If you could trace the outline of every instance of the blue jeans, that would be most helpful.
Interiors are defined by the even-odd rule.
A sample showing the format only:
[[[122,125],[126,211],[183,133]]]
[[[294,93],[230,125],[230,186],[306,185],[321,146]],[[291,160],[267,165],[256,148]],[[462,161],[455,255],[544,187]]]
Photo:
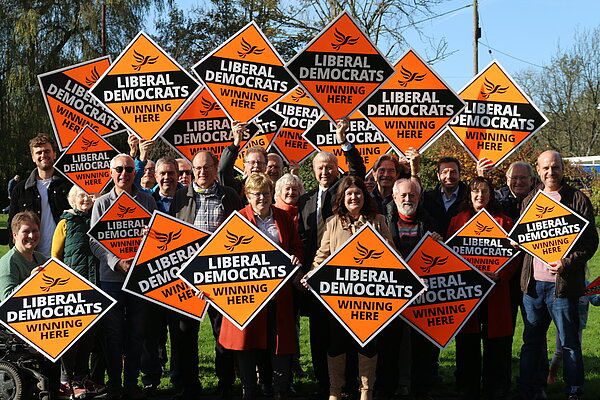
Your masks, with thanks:
[[[520,360],[520,375],[518,382],[519,391],[527,397],[545,389],[548,372],[548,364],[546,340],[549,323],[553,321],[559,333],[560,341],[563,347],[563,374],[566,385],[565,394],[583,394],[584,373],[580,339],[578,334],[579,328],[578,298],[555,298],[555,283],[536,281],[535,292],[535,297],[527,294],[523,295],[523,316],[524,324],[523,343]]]
[[[104,316],[102,320],[102,327],[104,335],[106,364],[108,378],[107,386],[116,388],[121,387],[123,382],[125,387],[137,386],[141,363],[142,348],[144,342],[145,300],[125,292],[121,290],[122,283],[114,282],[101,282],[101,287],[106,293],[114,298],[118,302]],[[124,373],[123,381],[120,376]]]

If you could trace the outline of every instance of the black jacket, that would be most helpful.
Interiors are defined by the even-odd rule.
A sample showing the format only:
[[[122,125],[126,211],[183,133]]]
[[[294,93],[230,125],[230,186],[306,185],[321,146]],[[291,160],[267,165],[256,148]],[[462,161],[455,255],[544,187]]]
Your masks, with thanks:
[[[438,229],[438,224],[421,205],[417,209],[415,220],[418,225],[418,236],[415,243],[409,243],[409,241],[401,240],[399,236],[398,225],[397,225],[399,218],[397,206],[393,200],[392,202],[388,203],[386,209],[386,221],[397,250],[403,258],[407,258],[417,244],[427,232],[436,232],[441,234]]]
[[[434,189],[425,191],[423,198],[422,204],[424,208],[429,214],[438,224],[438,233],[445,237],[450,223],[451,219],[461,211],[462,203],[468,194],[468,187],[464,182],[459,182],[458,187],[459,189],[456,201],[446,211],[441,192],[441,184],[438,184]]]

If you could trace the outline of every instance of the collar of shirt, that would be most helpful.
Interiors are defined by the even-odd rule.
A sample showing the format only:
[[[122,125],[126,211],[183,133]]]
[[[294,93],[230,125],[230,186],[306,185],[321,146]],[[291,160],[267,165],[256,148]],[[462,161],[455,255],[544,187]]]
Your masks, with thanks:
[[[194,181],[193,184],[193,188],[196,193],[207,195],[212,195],[216,194],[217,190],[217,185],[216,181],[208,188],[202,188],[198,186]]]

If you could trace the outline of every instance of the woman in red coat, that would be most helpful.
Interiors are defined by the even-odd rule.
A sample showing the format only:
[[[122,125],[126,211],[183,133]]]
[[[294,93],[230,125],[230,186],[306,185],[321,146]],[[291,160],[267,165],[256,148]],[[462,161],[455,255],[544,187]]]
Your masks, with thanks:
[[[270,356],[273,371],[275,399],[283,398],[288,387],[292,355],[298,351],[295,338],[295,317],[293,305],[292,284],[290,279],[268,304],[252,321],[244,330],[240,330],[227,319],[223,320],[218,342],[225,348],[235,350],[243,389],[243,399],[253,399],[257,394],[256,367],[260,352],[266,350]],[[267,174],[257,172],[246,179],[244,191],[250,204],[239,212],[292,256],[291,263],[298,266],[302,257],[302,243],[291,217],[284,211],[272,206],[273,192],[273,184]]]
[[[517,265],[514,261],[497,273],[484,272],[489,277],[495,281],[495,285],[484,302],[467,322],[456,337],[456,368],[457,386],[463,389],[464,399],[475,400],[480,399],[482,392],[486,399],[504,399],[510,388],[513,326],[509,288],[509,279],[513,274]],[[506,232],[510,231],[513,225],[512,220],[502,213],[501,207],[495,199],[493,186],[489,180],[483,177],[476,177],[469,183],[470,194],[465,200],[463,211],[452,219],[446,237],[450,237],[466,224],[476,213],[485,208]],[[481,342],[483,342],[483,358],[481,352]]]

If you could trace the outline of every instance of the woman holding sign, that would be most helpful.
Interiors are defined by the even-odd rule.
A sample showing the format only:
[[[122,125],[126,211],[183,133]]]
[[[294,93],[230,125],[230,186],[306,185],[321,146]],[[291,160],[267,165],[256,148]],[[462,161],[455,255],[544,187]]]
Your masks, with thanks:
[[[334,215],[328,219],[320,247],[315,256],[312,269],[317,267],[357,232],[364,225],[369,222],[378,233],[385,239],[391,247],[395,248],[391,234],[386,224],[385,217],[377,213],[377,206],[374,200],[369,194],[363,180],[355,176],[346,176],[339,186],[333,210]],[[358,344],[334,317],[330,314],[330,337],[335,338],[330,344],[328,350],[328,364],[330,383],[330,400],[341,400],[342,387],[345,385],[346,353],[352,351],[358,351],[358,369],[360,377],[360,400],[370,400],[372,396],[377,362],[377,339],[372,340],[363,348]]]
[[[489,399],[504,399],[510,389],[511,375],[512,338],[514,332],[509,287],[509,281],[517,265],[514,261],[499,272],[483,272],[496,283],[484,302],[466,323],[456,337],[456,367],[457,387],[462,388],[465,399],[476,400],[480,398],[482,393]],[[510,231],[513,225],[512,220],[502,213],[501,207],[495,199],[493,184],[486,178],[478,176],[472,180],[469,186],[470,194],[463,204],[463,210],[451,220],[446,238],[450,237],[459,230],[479,211],[485,208],[505,231]],[[483,342],[483,358],[481,352],[481,342]]]
[[[290,279],[268,304],[252,321],[244,330],[240,330],[224,317],[218,342],[225,348],[235,350],[243,389],[243,399],[253,399],[257,394],[256,367],[261,351],[266,350],[271,358],[274,382],[273,387],[276,400],[284,397],[289,385],[292,355],[298,352],[295,337],[295,317],[293,305],[292,284]],[[240,213],[266,235],[292,256],[290,262],[297,266],[303,256],[302,244],[293,220],[286,212],[271,205],[274,192],[273,184],[268,175],[264,173],[253,173],[246,180],[244,190],[249,203]]]

